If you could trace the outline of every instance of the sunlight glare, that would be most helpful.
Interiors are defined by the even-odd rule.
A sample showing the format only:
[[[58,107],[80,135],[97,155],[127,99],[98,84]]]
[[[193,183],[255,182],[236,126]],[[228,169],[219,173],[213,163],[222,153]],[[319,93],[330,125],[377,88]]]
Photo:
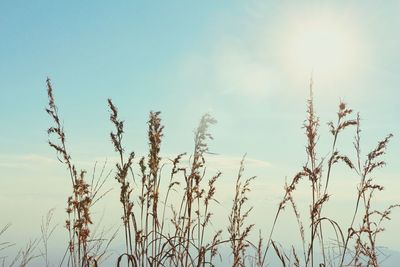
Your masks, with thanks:
[[[298,75],[308,75],[312,73],[323,79],[334,79],[346,75],[352,74],[355,64],[359,61],[358,57],[359,53],[357,35],[351,25],[340,23],[335,19],[328,17],[319,17],[321,18],[303,19],[298,19],[289,26],[285,34],[284,49],[285,65],[289,66],[291,70]]]

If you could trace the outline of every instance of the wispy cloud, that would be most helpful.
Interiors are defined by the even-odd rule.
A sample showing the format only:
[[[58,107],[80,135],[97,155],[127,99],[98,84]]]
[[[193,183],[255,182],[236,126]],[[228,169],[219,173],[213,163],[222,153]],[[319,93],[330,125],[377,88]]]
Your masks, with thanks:
[[[206,158],[209,167],[216,169],[227,170],[238,170],[242,159],[242,157],[232,156],[207,155]],[[272,166],[273,165],[269,162],[263,160],[245,157],[245,164],[247,167],[256,168],[268,168]]]
[[[278,85],[277,73],[263,60],[263,55],[260,54],[257,48],[252,47],[252,46],[241,41],[234,41],[226,40],[221,45],[216,48],[216,82],[219,88],[225,93],[237,93],[242,95],[261,96],[268,94]]]
[[[40,166],[53,164],[59,162],[55,159],[53,159],[42,155],[36,154],[24,154],[14,155],[0,154],[0,167],[13,168],[29,168],[34,167],[39,165]]]
[[[261,97],[269,95],[275,90],[279,89],[283,79],[280,71],[273,65],[271,65],[271,56],[267,50],[272,48],[263,47],[265,43],[264,37],[255,36],[249,40],[245,38],[233,38],[226,35],[216,42],[210,51],[192,51],[186,54],[182,59],[178,72],[181,76],[181,80],[190,81],[190,86],[208,83],[208,88],[214,88],[222,94],[231,94],[249,97]]]
[[[238,170],[242,157],[236,156],[232,156],[209,154],[205,154],[206,165],[208,169],[219,170],[223,171],[224,170]],[[270,162],[258,159],[247,157],[245,157],[245,166],[253,168],[268,168],[272,166]],[[97,157],[92,160],[94,161],[84,161],[78,163],[92,166],[96,161],[101,163],[106,161],[111,164],[119,161],[119,157],[115,156],[106,156],[102,157]],[[167,164],[171,163],[171,160],[175,158],[179,153],[174,154],[172,153],[168,153],[166,154],[162,154],[161,157],[162,159],[161,164]],[[182,157],[181,163],[187,166],[190,159],[190,155],[186,155]]]

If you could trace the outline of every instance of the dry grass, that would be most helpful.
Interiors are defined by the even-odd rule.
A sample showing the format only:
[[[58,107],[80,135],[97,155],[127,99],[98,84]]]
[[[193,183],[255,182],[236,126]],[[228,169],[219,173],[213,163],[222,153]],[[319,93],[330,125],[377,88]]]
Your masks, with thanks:
[[[250,232],[254,226],[254,223],[247,226],[244,225],[245,221],[252,209],[253,208],[249,208],[243,212],[243,207],[248,199],[246,193],[250,191],[250,182],[256,177],[247,178],[243,184],[242,177],[244,170],[244,157],[240,164],[240,167],[237,179],[236,181],[235,194],[231,211],[229,218],[229,224],[228,228],[229,238],[230,239],[233,257],[233,262],[232,266],[245,266],[246,264],[245,260],[246,256],[246,249],[249,245],[246,241]]]
[[[382,211],[373,209],[372,203],[376,200],[376,193],[383,190],[383,186],[376,183],[373,175],[375,170],[386,165],[382,159],[392,135],[387,135],[363,160],[360,145],[361,134],[359,114],[355,114],[344,102],[339,103],[336,123],[328,123],[332,139],[331,149],[326,157],[320,157],[318,143],[320,122],[315,112],[311,81],[310,88],[310,97],[307,102],[307,115],[304,125],[306,137],[306,162],[285,186],[282,199],[276,209],[271,230],[247,221],[252,210],[248,200],[251,182],[255,177],[243,179],[245,160],[241,160],[233,191],[233,199],[225,230],[213,228],[213,208],[219,203],[215,198],[218,182],[222,174],[218,172],[208,176],[206,156],[210,151],[208,143],[213,139],[209,129],[217,121],[208,114],[203,115],[195,132],[193,152],[188,163],[183,162],[186,153],[179,154],[164,165],[160,154],[163,138],[163,126],[160,112],[150,112],[148,120],[148,154],[137,159],[134,152],[127,152],[123,142],[124,136],[124,123],[115,104],[109,98],[108,103],[113,130],[110,134],[111,143],[118,157],[114,170],[107,173],[105,163],[97,174],[97,163],[90,180],[85,170],[78,171],[67,148],[66,136],[55,101],[52,85],[47,79],[48,105],[46,110],[54,124],[48,129],[50,147],[54,149],[60,162],[66,166],[71,184],[71,195],[67,197],[66,220],[65,225],[69,240],[65,256],[60,265],[75,267],[100,266],[102,261],[107,257],[111,241],[116,241],[116,231],[109,236],[109,230],[100,230],[100,223],[92,220],[92,208],[110,190],[103,190],[106,180],[113,175],[118,186],[124,242],[124,251],[113,259],[116,266],[217,266],[228,263],[234,266],[267,266],[271,256],[277,258],[282,266],[379,266],[379,254],[377,237],[384,229],[381,224],[389,218],[391,211],[400,206],[395,204]],[[354,202],[354,212],[349,226],[340,225],[326,213],[324,208],[331,198],[329,185],[335,181],[333,175],[335,166],[343,162],[360,180]],[[3,266],[27,266],[34,258],[41,257],[45,266],[52,266],[49,259],[48,242],[56,228],[52,222],[53,210],[42,220],[41,239],[32,241],[7,264],[5,257],[0,258]],[[286,206],[290,206],[298,226],[299,236],[302,246],[300,251],[291,243],[288,250],[273,238],[281,216]],[[337,145],[342,132],[355,130],[354,148],[355,160],[341,153]],[[309,183],[309,210],[305,211],[308,215],[304,220],[301,215],[305,212],[297,206],[296,193],[299,183]],[[220,260],[219,249],[231,247],[230,259]],[[260,230],[258,242],[250,241],[250,234],[257,226]],[[0,253],[14,244],[0,241]],[[327,241],[332,230],[335,234],[333,247]],[[269,233],[264,247],[261,231]],[[10,227],[6,225],[0,232],[0,237]],[[169,173],[162,172],[165,165],[169,165]],[[322,255],[321,259],[315,255]]]
[[[331,152],[328,158],[317,159],[317,147],[319,120],[315,115],[311,80],[310,87],[310,98],[307,103],[307,118],[304,124],[307,140],[306,150],[307,154],[307,160],[301,171],[294,176],[290,184],[285,186],[285,195],[279,205],[269,237],[268,243],[264,253],[262,263],[264,264],[268,249],[272,245],[283,266],[314,266],[317,264],[321,266],[379,266],[376,236],[385,229],[380,226],[382,222],[389,219],[390,212],[399,205],[392,205],[383,211],[371,210],[371,203],[374,191],[382,191],[383,187],[377,184],[373,184],[373,179],[371,175],[376,168],[383,167],[386,163],[379,158],[385,153],[387,144],[392,136],[391,134],[383,140],[379,142],[377,147],[367,155],[364,165],[361,165],[360,131],[360,118],[359,114],[354,118],[348,118],[353,112],[345,103],[340,102],[337,114],[337,123],[328,123],[333,138]],[[348,228],[347,236],[344,235],[343,227],[338,224],[335,219],[323,213],[323,208],[329,200],[329,183],[333,168],[338,162],[344,162],[347,167],[354,171],[356,175],[360,177],[360,183],[357,196],[355,209],[351,224]],[[303,264],[301,265],[298,255],[292,246],[294,263],[290,263],[292,257],[288,256],[272,239],[273,233],[279,217],[288,203],[292,206],[295,215],[299,226],[300,238],[303,244]],[[296,186],[301,182],[302,178],[308,178],[311,190],[309,223],[310,227],[310,236],[308,240],[305,236],[304,229],[293,195],[296,190]],[[357,160],[357,164],[353,164],[349,157],[340,153],[337,147],[337,141],[341,133],[346,129],[355,126],[356,130],[354,146]],[[325,232],[322,225],[326,222],[336,233],[335,259],[328,258],[330,248],[326,244],[324,237]],[[361,226],[357,230],[353,228],[362,201],[364,212]],[[317,246],[322,256],[322,262],[316,263],[314,255]],[[349,244],[353,240],[353,248],[350,253]],[[346,257],[350,258],[349,263],[345,262]],[[327,171],[324,178],[324,167]]]

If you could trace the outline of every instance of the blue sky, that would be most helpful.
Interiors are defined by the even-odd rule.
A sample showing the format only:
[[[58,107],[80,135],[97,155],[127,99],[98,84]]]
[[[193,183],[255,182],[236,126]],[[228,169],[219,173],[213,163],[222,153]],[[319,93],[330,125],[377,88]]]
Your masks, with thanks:
[[[301,127],[304,118],[309,79],[312,71],[315,83],[316,108],[321,120],[320,157],[328,152],[330,141],[326,122],[334,119],[340,98],[362,114],[364,153],[390,132],[395,135],[387,156],[388,167],[379,173],[389,186],[385,201],[400,201],[398,193],[400,164],[399,86],[400,34],[399,1],[352,1],[339,1],[331,2],[311,1],[274,3],[266,1],[203,1],[195,3],[176,1],[139,2],[135,1],[0,1],[0,119],[0,154],[1,182],[5,185],[0,191],[4,198],[0,207],[22,195],[35,202],[36,194],[60,204],[61,211],[65,196],[63,167],[52,161],[54,154],[46,144],[47,139],[46,130],[51,123],[44,111],[46,100],[45,79],[49,76],[53,82],[56,98],[65,126],[68,142],[73,158],[88,165],[99,158],[111,157],[114,153],[108,137],[111,126],[108,120],[107,98],[111,97],[119,108],[121,117],[126,120],[127,146],[139,154],[146,154],[146,122],[149,110],[160,110],[166,126],[163,153],[169,155],[192,150],[193,130],[202,114],[209,111],[219,122],[212,130],[215,138],[210,148],[227,162],[234,164],[246,151],[249,158],[266,164],[249,166],[249,175],[258,174],[260,185],[281,190],[285,177],[291,177],[305,161],[304,148],[305,141]],[[333,73],[320,75],[322,67],[292,69],[295,61],[286,58],[287,52],[296,48],[291,30],[310,18],[318,23],[322,18],[350,30],[353,53],[345,56],[353,60]],[[9,209],[0,220],[1,225],[19,216]],[[45,205],[32,215],[37,222],[51,205]],[[339,144],[347,147],[351,146],[353,132],[349,132]],[[387,245],[400,249],[394,240],[398,232],[385,238]],[[48,190],[42,190],[45,184],[54,187],[55,196]],[[231,179],[226,177],[221,186],[230,185]],[[391,224],[398,224],[400,217],[398,215]],[[21,202],[21,207],[27,210],[32,209]]]

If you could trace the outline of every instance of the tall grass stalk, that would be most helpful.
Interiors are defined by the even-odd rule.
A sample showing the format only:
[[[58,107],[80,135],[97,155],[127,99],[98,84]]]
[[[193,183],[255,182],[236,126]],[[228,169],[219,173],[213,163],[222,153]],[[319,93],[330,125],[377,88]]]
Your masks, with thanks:
[[[211,226],[213,219],[213,205],[220,202],[216,199],[217,184],[223,174],[219,171],[212,175],[207,172],[207,155],[211,153],[207,142],[213,139],[208,128],[217,122],[210,114],[203,115],[195,131],[193,152],[185,163],[186,153],[178,154],[175,158],[167,160],[160,155],[164,132],[160,112],[150,112],[147,123],[148,153],[144,156],[137,158],[134,152],[127,153],[124,143],[124,121],[120,119],[116,105],[109,99],[110,120],[114,128],[110,134],[111,142],[117,155],[114,174],[119,187],[119,201],[122,207],[124,250],[115,260],[117,267],[125,264],[129,267],[168,266],[214,266],[221,263],[217,261],[218,251],[221,247],[230,245],[232,266],[267,266],[269,258],[268,250],[272,249],[282,266],[359,266],[364,261],[370,266],[379,267],[379,254],[377,238],[383,230],[382,224],[389,219],[392,210],[400,206],[395,203],[384,210],[375,210],[372,204],[378,192],[384,187],[374,181],[373,172],[386,164],[382,159],[392,135],[385,137],[363,160],[361,155],[360,116],[353,117],[353,111],[341,100],[339,104],[336,122],[329,122],[328,126],[332,137],[332,143],[324,158],[319,150],[320,121],[316,114],[313,92],[313,80],[310,84],[310,96],[307,101],[306,118],[303,125],[306,137],[306,159],[302,167],[284,187],[284,194],[278,206],[264,247],[260,229],[258,244],[254,244],[250,238],[250,233],[257,225],[246,222],[253,207],[246,208],[251,181],[255,178],[243,179],[244,156],[240,164],[235,186],[227,231],[215,230]],[[101,192],[107,178],[112,172],[104,173],[105,165],[101,169],[100,177],[95,178],[96,164],[90,182],[84,169],[78,173],[67,146],[65,132],[55,103],[52,85],[48,78],[47,82],[48,104],[46,110],[54,124],[48,129],[49,145],[56,151],[59,161],[67,167],[72,191],[67,201],[67,215],[66,226],[69,238],[66,266],[79,267],[98,266],[106,256],[110,243],[115,238],[116,233],[106,242],[104,230],[98,233],[99,225],[93,226],[90,209],[109,191]],[[329,186],[334,182],[334,166],[342,162],[360,179],[355,200],[355,207],[346,235],[343,230],[345,226],[338,224],[337,219],[328,215],[326,207],[332,197]],[[295,244],[290,244],[290,250],[285,250],[283,245],[273,238],[281,215],[287,205],[291,207],[297,224],[302,253],[297,252]],[[340,152],[338,143],[342,131],[356,128],[354,143],[356,162]],[[307,222],[302,219],[296,196],[297,187],[303,179],[310,184]],[[50,225],[50,215],[42,225],[43,254],[45,266],[49,266],[48,251],[48,240],[54,230]],[[13,264],[21,260],[21,266],[34,258],[37,241],[33,241],[18,254]],[[327,244],[333,231],[335,246],[330,248]],[[10,244],[0,243],[0,251]],[[323,256],[319,262],[316,257],[317,253]],[[170,170],[166,175],[164,168]]]

